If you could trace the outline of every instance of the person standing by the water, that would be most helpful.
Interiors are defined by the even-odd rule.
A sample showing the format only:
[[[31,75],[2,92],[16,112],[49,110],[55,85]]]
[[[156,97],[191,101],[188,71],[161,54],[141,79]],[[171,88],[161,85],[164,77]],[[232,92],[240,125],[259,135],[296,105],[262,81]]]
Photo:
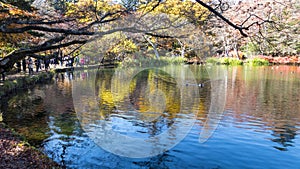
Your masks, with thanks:
[[[30,75],[34,74],[33,73],[33,61],[30,57],[28,60],[29,76]]]
[[[70,58],[69,62],[69,66],[72,67],[73,67],[74,62],[74,58]]]
[[[26,59],[23,59],[22,62],[23,72],[26,73]]]
[[[76,68],[79,64],[79,59],[77,55],[74,59],[75,64]]]
[[[51,60],[47,59],[44,61],[45,67],[45,71],[48,71],[49,67],[50,61]]]
[[[83,66],[84,66],[85,60],[86,59],[82,58],[80,60],[80,65]]]
[[[20,73],[21,71],[21,62],[19,60],[16,64],[17,66],[17,72]]]
[[[40,59],[36,59],[35,62],[36,68],[36,72],[38,72],[41,67],[41,63]]]

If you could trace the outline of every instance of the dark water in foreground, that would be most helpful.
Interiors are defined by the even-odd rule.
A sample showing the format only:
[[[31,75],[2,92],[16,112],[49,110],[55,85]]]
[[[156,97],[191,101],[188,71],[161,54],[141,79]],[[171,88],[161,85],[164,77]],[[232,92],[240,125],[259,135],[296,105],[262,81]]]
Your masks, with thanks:
[[[52,83],[39,86],[32,90],[22,92],[6,100],[1,100],[1,108],[5,122],[27,138],[30,143],[38,147],[51,158],[68,168],[233,168],[300,168],[300,67],[285,66],[273,67],[229,67],[223,70],[214,74],[209,71],[215,68],[206,68],[197,66],[183,67],[174,66],[160,70],[155,69],[141,70],[135,73],[130,70],[126,70],[126,74],[131,76],[124,76],[124,72],[116,70],[108,70],[76,72],[70,76],[65,74],[63,79],[61,75]],[[101,148],[98,144],[105,144],[100,140],[105,140],[101,133],[94,132],[103,128],[103,123],[113,131],[122,135],[143,140],[169,133],[164,139],[170,144],[175,144],[173,148],[152,157],[132,158],[116,155],[110,152],[108,147]],[[130,152],[131,156],[137,153],[143,154],[146,150],[143,144],[137,141],[130,145],[116,145],[119,151],[134,147],[136,151]],[[211,132],[217,122],[219,122],[211,137],[203,143],[198,142],[201,131]],[[186,126],[186,122],[191,122],[192,126],[183,140],[176,142],[180,131],[186,130],[179,127]],[[162,139],[152,142],[164,148],[166,142]],[[220,110],[224,104],[224,111],[213,114],[209,110]],[[123,142],[117,138],[111,141],[112,145]],[[188,68],[193,74],[186,73]],[[202,82],[204,86],[195,86]],[[215,120],[207,122],[209,118]],[[104,136],[110,138],[110,134]]]

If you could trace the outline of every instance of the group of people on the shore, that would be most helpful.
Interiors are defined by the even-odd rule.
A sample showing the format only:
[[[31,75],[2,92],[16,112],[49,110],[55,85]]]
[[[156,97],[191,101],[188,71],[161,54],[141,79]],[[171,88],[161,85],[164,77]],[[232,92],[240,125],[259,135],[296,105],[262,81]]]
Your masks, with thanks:
[[[35,72],[38,72],[42,70],[47,71],[51,69],[49,68],[56,68],[57,66],[66,67],[74,67],[83,66],[90,63],[89,57],[85,57],[79,58],[78,56],[74,57],[68,56],[63,56],[65,57],[45,58],[37,58],[27,57],[23,59],[20,61],[16,62],[15,66],[17,74],[22,72],[25,73],[29,72],[29,76],[34,74],[34,69],[35,67]],[[5,81],[6,73],[8,72],[2,71],[0,75],[0,80]]]
[[[51,67],[55,68],[59,65],[63,67],[63,66],[68,67],[73,67],[74,63],[74,61],[77,66],[79,61],[79,60],[77,57],[73,58],[67,56],[65,57],[60,59],[56,58],[46,59],[33,58],[29,57],[24,59],[23,60],[16,63],[17,71],[19,74],[22,70],[25,73],[27,73],[27,69],[30,76],[31,75],[34,73],[34,69],[35,67],[35,72],[38,72],[42,70],[48,71]]]
[[[43,70],[48,71],[50,67],[50,60],[48,59],[44,60],[40,59],[34,59],[30,57],[26,58],[21,61],[20,61],[16,63],[17,71],[19,74],[22,70],[25,74],[27,72],[27,68],[29,73],[31,76],[34,72],[34,67],[36,72],[40,72],[38,71],[45,69]]]

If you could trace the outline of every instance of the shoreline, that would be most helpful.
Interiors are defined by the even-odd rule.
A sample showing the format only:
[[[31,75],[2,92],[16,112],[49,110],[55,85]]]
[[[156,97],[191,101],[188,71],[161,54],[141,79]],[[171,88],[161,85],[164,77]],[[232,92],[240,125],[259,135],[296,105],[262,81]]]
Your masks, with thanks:
[[[33,87],[37,84],[41,84],[48,81],[52,80],[54,76],[54,72],[50,71],[48,72],[38,72],[38,74],[32,75],[29,76],[29,75],[22,73],[20,73],[12,75],[8,75],[7,79],[5,81],[1,81],[0,86],[0,98],[7,96],[12,93],[15,92],[20,89],[29,89]]]
[[[30,145],[24,138],[13,130],[13,129],[3,122],[2,115],[3,112],[0,111],[0,168],[34,168],[48,169],[64,168],[50,158],[46,156],[43,152]],[[0,87],[0,100],[4,97],[9,97],[10,94],[18,93],[18,90],[28,89],[32,88],[38,84],[46,83],[53,79],[54,73],[50,71],[51,72],[39,72],[34,75],[29,76],[29,75],[24,73],[20,73],[12,75],[8,75],[7,80],[1,82]]]
[[[14,129],[5,124],[2,117],[3,111],[2,113],[0,109],[0,168],[23,168],[34,169],[38,168],[45,169],[49,169],[64,168],[50,158],[46,156],[43,152],[36,148],[30,145],[23,136],[15,132]],[[65,72],[70,69],[74,70],[80,70],[98,68],[103,67],[103,65],[87,65],[79,67],[63,67],[53,68],[49,71],[44,71],[36,72],[32,75],[23,72],[7,75],[6,81],[0,81],[0,99],[8,97],[12,94],[16,94],[20,90],[29,89],[33,88],[38,84],[42,84],[47,83],[54,79],[55,74]]]
[[[64,168],[55,162],[44,154],[39,150],[34,147],[33,147],[28,143],[19,135],[15,132],[8,126],[2,122],[0,122],[0,168],[21,168],[34,169],[38,168],[43,169],[57,169]]]

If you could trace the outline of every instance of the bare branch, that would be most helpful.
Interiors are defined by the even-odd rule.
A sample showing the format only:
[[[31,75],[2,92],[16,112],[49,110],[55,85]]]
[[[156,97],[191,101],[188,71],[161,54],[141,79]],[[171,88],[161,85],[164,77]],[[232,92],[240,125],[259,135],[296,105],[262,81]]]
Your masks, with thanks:
[[[195,1],[198,3],[209,10],[209,11],[213,13],[224,21],[229,25],[235,29],[239,30],[239,31],[244,37],[248,37],[248,35],[242,30],[248,30],[248,28],[242,27],[235,24],[230,21],[226,18],[220,13],[214,9],[213,8],[202,1],[198,0]]]
[[[149,35],[154,37],[165,38],[175,38],[175,36],[163,35],[153,33],[147,32],[144,34]],[[181,38],[184,36],[177,36],[177,38]]]
[[[56,20],[52,21],[36,20],[20,20],[20,18],[12,18],[10,23],[9,21],[8,23],[8,20],[6,20],[6,24],[9,23],[21,24],[32,25],[42,25],[40,24],[46,25],[50,25],[62,23],[71,22],[76,20],[73,18]]]
[[[35,30],[47,32],[60,33],[62,33],[70,35],[93,35],[94,33],[95,32],[90,32],[84,31],[74,30],[59,28],[53,28],[41,26],[36,26],[28,25],[30,26],[26,26],[19,28],[9,28],[1,26],[0,28],[0,32],[5,33],[23,33],[30,30]]]

